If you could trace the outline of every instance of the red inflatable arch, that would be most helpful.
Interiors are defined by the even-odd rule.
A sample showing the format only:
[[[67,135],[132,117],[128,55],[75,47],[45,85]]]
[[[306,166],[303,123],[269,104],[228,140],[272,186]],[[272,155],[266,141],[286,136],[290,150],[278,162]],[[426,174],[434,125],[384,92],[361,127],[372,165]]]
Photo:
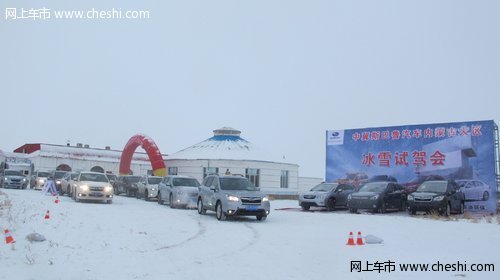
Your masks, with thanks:
[[[120,168],[119,173],[122,175],[126,175],[131,174],[130,166],[133,155],[137,147],[141,146],[147,153],[151,163],[153,170],[153,175],[158,176],[167,176],[166,167],[161,154],[157,146],[153,140],[145,135],[137,134],[130,138],[125,146],[121,156],[120,163]]]

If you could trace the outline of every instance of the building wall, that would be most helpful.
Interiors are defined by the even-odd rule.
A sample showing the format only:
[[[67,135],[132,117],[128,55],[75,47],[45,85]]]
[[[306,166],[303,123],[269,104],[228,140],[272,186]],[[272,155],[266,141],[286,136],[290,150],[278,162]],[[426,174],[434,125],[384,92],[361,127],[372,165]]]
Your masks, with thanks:
[[[319,184],[324,181],[322,178],[308,177],[299,177],[299,186],[298,188],[299,192],[304,192],[309,190],[313,187]]]
[[[298,165],[292,164],[272,162],[245,160],[213,160],[201,159],[193,160],[171,159],[166,161],[167,168],[172,167],[177,167],[178,175],[185,175],[195,177],[200,183],[203,179],[203,172],[205,167],[215,167],[219,168],[219,174],[224,174],[228,168],[232,174],[240,174],[245,176],[247,168],[259,169],[259,181],[260,187],[263,191],[274,192],[282,192],[286,193],[291,192],[297,192],[298,188]],[[280,188],[281,170],[285,170],[289,171],[289,183],[288,188]]]

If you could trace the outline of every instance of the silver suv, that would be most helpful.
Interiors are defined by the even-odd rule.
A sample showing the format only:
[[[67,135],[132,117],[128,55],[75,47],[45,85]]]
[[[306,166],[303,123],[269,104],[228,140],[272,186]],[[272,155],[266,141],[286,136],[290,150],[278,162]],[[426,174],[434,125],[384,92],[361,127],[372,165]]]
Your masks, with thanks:
[[[197,203],[197,209],[199,214],[205,214],[207,210],[215,211],[218,220],[226,220],[228,216],[254,216],[259,220],[265,220],[270,211],[270,207],[269,198],[265,195],[252,183],[246,177],[227,175],[209,175],[204,179],[202,184],[199,188],[199,193]]]

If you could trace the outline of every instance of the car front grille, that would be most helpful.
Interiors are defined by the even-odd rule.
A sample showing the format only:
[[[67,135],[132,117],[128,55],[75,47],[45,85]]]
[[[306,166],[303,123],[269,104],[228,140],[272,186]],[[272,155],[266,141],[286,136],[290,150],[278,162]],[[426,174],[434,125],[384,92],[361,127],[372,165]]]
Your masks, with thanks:
[[[93,191],[103,191],[104,189],[104,187],[90,187],[90,190]]]
[[[304,195],[304,198],[307,199],[313,199],[317,196],[313,195]]]
[[[260,204],[261,202],[261,198],[259,197],[242,197],[241,200],[242,204]]]
[[[422,197],[424,198],[415,198],[413,199],[417,202],[428,202],[432,201],[432,198],[428,198]]]

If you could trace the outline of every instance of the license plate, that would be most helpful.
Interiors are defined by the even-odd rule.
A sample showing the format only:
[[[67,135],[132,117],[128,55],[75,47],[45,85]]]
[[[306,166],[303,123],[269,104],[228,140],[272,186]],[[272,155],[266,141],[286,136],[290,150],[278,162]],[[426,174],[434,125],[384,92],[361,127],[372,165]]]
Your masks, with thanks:
[[[101,193],[97,192],[91,192],[89,196],[94,197],[99,197],[103,196]]]
[[[249,205],[251,206],[246,206],[246,210],[249,211],[256,211],[258,208],[258,206],[254,205]]]

